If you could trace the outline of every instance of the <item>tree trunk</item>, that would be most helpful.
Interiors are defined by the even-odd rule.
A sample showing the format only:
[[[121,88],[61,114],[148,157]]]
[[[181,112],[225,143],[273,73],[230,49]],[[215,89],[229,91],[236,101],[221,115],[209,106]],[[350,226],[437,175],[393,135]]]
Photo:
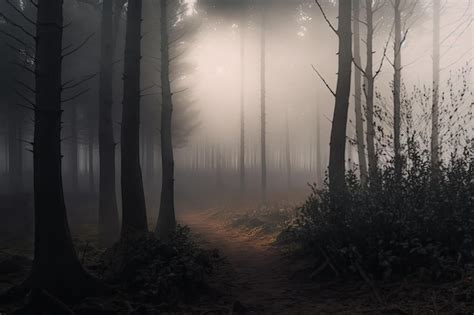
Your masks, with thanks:
[[[169,25],[168,16],[168,0],[160,0],[160,16],[161,48],[161,81],[162,91],[161,126],[161,145],[162,167],[162,184],[160,206],[160,210],[156,230],[157,235],[162,239],[167,239],[171,233],[175,230],[176,224],[174,198],[174,161],[172,141],[172,114],[173,108],[170,78],[169,33],[168,32]]]
[[[287,187],[289,191],[291,188],[291,158],[290,139],[289,122],[288,111],[288,107],[286,110],[286,130],[285,134],[286,154],[286,161],[287,181]]]
[[[9,189],[12,194],[17,194],[22,192],[23,188],[23,169],[22,164],[23,158],[21,140],[22,118],[17,107],[13,108],[13,104],[9,106],[8,127],[8,143],[9,147],[8,151],[9,155],[8,162],[9,160]]]
[[[395,26],[394,49],[394,75],[393,90],[394,112],[394,157],[395,175],[398,182],[401,178],[402,171],[401,148],[401,142],[400,138],[401,134],[401,98],[400,94],[401,90],[401,66],[402,46],[401,31],[402,33],[400,0],[395,0],[394,4]]]
[[[345,157],[346,135],[349,101],[351,81],[352,59],[352,32],[351,28],[352,10],[352,1],[339,1],[338,35],[339,41],[338,68],[338,73],[335,105],[331,133],[330,151],[329,172],[330,189],[334,193],[342,191],[345,187]]]
[[[316,177],[317,175],[316,181],[318,185],[322,185],[323,181],[322,161],[321,152],[321,124],[320,109],[319,104],[317,104],[316,108],[317,114],[316,112],[317,118],[316,116],[317,121],[316,134],[317,139],[316,140]]]
[[[91,194],[94,194],[95,192],[94,169],[94,130],[93,126],[89,126],[88,134],[88,174],[89,190]],[[91,118],[91,122],[93,121]]]
[[[356,136],[359,166],[361,184],[364,185],[367,181],[367,164],[365,150],[364,121],[361,100],[361,82],[362,76],[359,68],[355,66],[354,73],[354,82],[355,94],[354,96],[355,112]],[[353,21],[354,29],[354,41],[353,45],[354,53],[354,61],[357,65],[361,66],[360,39],[360,0],[353,0],[354,23]]]
[[[122,227],[121,234],[122,240],[138,237],[147,233],[147,218],[140,160],[140,78],[141,42],[142,0],[128,1],[124,68],[123,105],[121,131],[121,166],[122,206]]]
[[[436,174],[439,166],[439,146],[440,148],[439,139],[439,94],[440,72],[440,36],[441,0],[434,0],[433,5],[433,62],[432,66],[433,76],[433,85],[432,108],[432,113],[431,148],[431,158],[433,173]]]
[[[36,43],[36,103],[34,137],[34,180],[35,226],[35,250],[31,278],[32,289],[44,289],[49,293],[60,298],[75,298],[88,294],[94,283],[91,278],[82,268],[75,251],[69,230],[63,192],[61,168],[61,91],[62,87],[61,76],[63,15],[62,10],[63,0],[38,0]]]
[[[113,67],[110,57],[114,55],[115,46],[114,39],[115,37],[113,29],[113,0],[104,0],[102,9],[101,34],[101,62],[99,96],[100,100],[99,115],[99,221],[99,240],[102,245],[109,246],[113,244],[118,238],[119,232],[119,222],[117,202],[115,182],[115,146],[112,116],[113,94]]]
[[[369,175],[371,179],[375,179],[377,172],[377,159],[375,147],[375,136],[374,113],[374,86],[373,63],[373,34],[374,32],[373,19],[372,0],[366,0],[367,33],[366,42],[367,49],[366,54],[367,62],[365,72],[365,80],[366,84],[365,89],[366,100],[367,138],[367,144],[369,171]]]
[[[262,204],[266,206],[267,200],[267,180],[266,147],[266,20],[265,13],[262,9],[261,16],[262,20],[261,23],[261,39],[260,37],[261,52],[260,60],[261,66],[260,77],[261,81],[260,84],[261,92],[260,90],[261,102],[261,194]]]
[[[71,112],[71,150],[70,154],[71,166],[70,165],[71,171],[71,186],[72,192],[79,193],[79,174],[78,151],[78,139],[77,114],[77,108],[73,105]]]
[[[244,88],[245,78],[245,26],[245,9],[243,9],[242,16],[241,28],[240,33],[240,50],[241,76],[240,89],[241,87],[240,96],[240,157],[239,161],[240,181],[240,190],[242,196],[245,192],[245,114],[244,109],[245,101],[244,97],[245,87]]]

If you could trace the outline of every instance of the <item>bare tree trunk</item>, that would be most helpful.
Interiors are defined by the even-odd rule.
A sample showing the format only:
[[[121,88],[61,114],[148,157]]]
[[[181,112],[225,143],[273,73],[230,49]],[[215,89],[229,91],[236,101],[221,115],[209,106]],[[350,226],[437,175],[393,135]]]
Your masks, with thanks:
[[[122,209],[123,213],[122,218],[122,225],[121,236],[123,240],[140,236],[146,234],[148,230],[146,209],[140,160],[140,76],[141,42],[142,0],[128,1],[124,69],[123,106],[121,130],[121,163]]]
[[[110,57],[114,56],[115,38],[113,27],[113,4],[114,0],[104,0],[102,9],[101,36],[101,61],[99,97],[99,172],[99,240],[102,245],[109,246],[113,244],[118,238],[119,232],[119,222],[115,182],[115,146],[112,116],[113,94],[113,66]]]
[[[393,90],[394,112],[394,152],[395,174],[397,181],[400,180],[402,172],[401,147],[401,142],[400,138],[401,134],[401,99],[400,95],[401,87],[401,68],[402,46],[401,31],[402,33],[401,20],[401,15],[400,0],[395,0],[394,3],[395,28],[394,47],[394,75]]]
[[[440,38],[441,0],[434,0],[433,5],[433,62],[432,66],[433,76],[433,85],[432,108],[432,114],[431,112],[432,119],[431,142],[431,158],[433,173],[436,174],[439,166],[439,146],[440,148],[439,139],[439,94],[440,72]]]
[[[240,148],[240,158],[239,162],[240,174],[240,191],[242,195],[245,193],[245,114],[244,110],[245,100],[245,86],[244,88],[245,80],[245,26],[246,19],[245,18],[245,9],[243,9],[242,16],[241,28],[240,33],[241,39],[240,46],[241,80],[240,84],[241,89],[240,94]]]
[[[261,54],[260,58],[261,66],[261,74],[260,72],[261,79],[260,85],[261,91],[260,90],[261,101],[261,196],[263,206],[267,203],[267,174],[266,151],[266,20],[265,13],[262,8],[261,17],[262,18],[261,25],[261,37],[260,41],[261,47]]]
[[[63,14],[63,0],[39,0],[37,4],[36,59],[35,67],[36,79],[36,103],[34,137],[34,188],[35,210],[35,250],[31,278],[32,289],[44,289],[49,293],[60,298],[72,298],[90,294],[89,290],[93,287],[94,283],[82,268],[75,251],[72,241],[68,224],[63,192],[61,165],[61,92],[62,86],[61,77]]]
[[[345,157],[346,135],[349,101],[351,81],[352,61],[352,31],[351,27],[352,11],[352,1],[339,1],[338,35],[339,41],[338,68],[338,73],[335,105],[331,133],[330,151],[329,174],[330,188],[333,193],[343,190],[345,187]]]
[[[89,125],[88,136],[88,174],[89,190],[93,195],[95,192],[94,169],[94,129],[92,125],[92,123],[90,127]],[[91,118],[91,122],[93,121]]]
[[[375,147],[375,134],[374,111],[374,86],[373,63],[373,40],[374,32],[373,19],[372,0],[366,0],[367,35],[366,40],[366,47],[367,45],[366,56],[367,62],[365,72],[365,80],[366,84],[365,89],[366,102],[367,136],[368,163],[369,165],[369,175],[371,179],[375,179],[377,172],[377,159]]]
[[[23,169],[22,164],[23,158],[21,140],[22,118],[17,108],[13,108],[13,104],[9,106],[8,127],[8,144],[9,148],[8,150],[9,158],[8,156],[9,166],[9,188],[11,193],[16,194],[21,193],[23,189],[23,184],[22,180],[23,176]]]
[[[72,185],[71,187],[73,192],[79,192],[79,174],[78,151],[78,139],[77,114],[77,108],[73,105],[71,113],[71,150],[70,154],[71,158],[71,181]]]
[[[317,178],[316,181],[318,185],[321,185],[323,181],[322,161],[321,152],[321,125],[320,108],[318,103],[316,107],[317,112],[316,115],[317,115],[316,120],[317,118],[316,137],[317,137],[316,144],[316,174]]]
[[[356,136],[359,166],[360,178],[362,184],[365,185],[367,181],[367,164],[365,152],[365,147],[364,124],[363,113],[361,101],[362,101],[361,94],[361,83],[362,75],[359,68],[355,66],[354,73],[354,82],[355,94],[354,96],[355,112]],[[354,60],[356,64],[361,65],[360,41],[360,0],[353,0],[354,23],[353,21],[354,29],[354,41],[353,45],[354,55]]]
[[[288,111],[288,107],[286,110],[286,131],[285,135],[286,149],[286,161],[287,181],[287,187],[289,191],[291,188],[291,158],[290,139],[289,122]]]
[[[174,198],[174,161],[172,141],[172,114],[173,108],[170,78],[169,33],[168,32],[169,25],[168,8],[168,0],[160,0],[161,48],[161,77],[162,99],[161,124],[161,140],[162,168],[163,172],[162,177],[162,185],[160,205],[160,210],[156,230],[157,235],[163,239],[167,239],[171,233],[175,230],[176,224]]]

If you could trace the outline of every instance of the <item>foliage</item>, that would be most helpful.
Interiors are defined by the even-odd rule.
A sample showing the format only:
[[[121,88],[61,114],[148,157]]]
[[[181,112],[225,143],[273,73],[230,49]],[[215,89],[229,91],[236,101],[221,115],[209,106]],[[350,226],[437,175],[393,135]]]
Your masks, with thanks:
[[[442,280],[459,276],[465,266],[474,261],[474,168],[472,147],[470,143],[461,156],[454,155],[446,165],[441,165],[437,177],[433,177],[427,151],[421,151],[412,138],[409,142],[407,156],[404,162],[404,171],[401,179],[397,181],[392,162],[381,169],[377,179],[371,181],[367,188],[361,185],[354,172],[347,174],[347,187],[345,191],[333,196],[326,187],[320,190],[313,186],[313,192],[301,208],[298,216],[280,236],[279,239],[296,243],[303,252],[312,255],[316,260],[316,266],[329,266],[335,273],[350,277],[356,275],[366,278],[373,277],[377,279],[392,280],[415,274],[425,279]],[[314,272],[318,273],[325,268],[319,268]]]
[[[194,298],[198,297],[206,287],[206,276],[210,274],[220,258],[217,250],[205,250],[199,247],[191,240],[189,228],[179,226],[169,241],[163,242],[151,235],[135,240],[132,245],[128,244],[118,244],[105,253],[104,266],[104,275],[107,280],[120,286],[128,293],[134,295],[136,299],[145,303],[176,305],[179,302],[189,302]]]

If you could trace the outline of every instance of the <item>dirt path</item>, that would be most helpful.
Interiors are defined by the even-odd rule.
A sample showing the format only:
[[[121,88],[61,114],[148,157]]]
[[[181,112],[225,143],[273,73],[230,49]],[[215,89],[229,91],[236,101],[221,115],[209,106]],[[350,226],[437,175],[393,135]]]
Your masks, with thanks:
[[[232,291],[235,298],[245,306],[257,313],[300,314],[315,314],[315,309],[320,309],[321,305],[315,301],[317,288],[303,285],[291,278],[291,273],[284,259],[270,245],[268,241],[253,239],[235,230],[226,228],[218,221],[202,213],[187,213],[180,216],[178,221],[189,226],[195,234],[211,247],[216,248],[227,258],[231,265],[233,272],[233,282],[235,286]]]

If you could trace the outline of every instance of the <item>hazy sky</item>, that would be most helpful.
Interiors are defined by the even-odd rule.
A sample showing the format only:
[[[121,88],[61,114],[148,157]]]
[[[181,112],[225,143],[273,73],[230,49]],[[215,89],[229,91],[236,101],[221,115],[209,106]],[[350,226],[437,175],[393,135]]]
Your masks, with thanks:
[[[321,108],[323,132],[323,143],[327,145],[334,101],[332,96],[310,67],[314,65],[324,76],[330,85],[335,89],[337,66],[337,39],[327,25],[313,1],[294,1],[289,2],[266,1],[267,33],[266,57],[267,61],[266,77],[268,141],[269,149],[280,147],[282,143],[286,108],[289,108],[291,135],[295,146],[307,146],[315,141],[316,105]],[[235,11],[235,1],[220,2],[221,10],[207,10],[207,14],[193,11],[196,15],[201,13],[203,21],[196,42],[188,58],[196,67],[193,90],[200,111],[201,127],[195,141],[220,142],[237,145],[239,138],[240,88],[240,31],[244,26],[245,36],[245,100],[246,134],[249,146],[256,146],[259,140],[260,98],[260,20],[258,12],[252,9],[246,11],[247,19],[245,26],[240,22]],[[442,25],[442,67],[450,66],[442,71],[442,82],[448,79],[450,70],[456,70],[472,58],[472,0],[449,0],[443,2]],[[418,9],[413,17],[408,20],[409,31],[403,50],[403,80],[409,88],[413,85],[431,85],[432,10],[429,6],[430,1],[417,1]],[[374,17],[381,25],[374,39],[374,60],[376,69],[382,57],[382,50],[391,34],[387,54],[390,61],[393,50],[391,29],[393,21],[393,14],[388,1],[388,7]],[[390,63],[385,60],[382,72],[376,82],[377,89],[390,102],[390,84],[393,74]],[[325,7],[331,21],[335,24],[336,4],[326,3]],[[228,6],[231,10],[222,10]],[[354,133],[351,127],[348,132]]]

